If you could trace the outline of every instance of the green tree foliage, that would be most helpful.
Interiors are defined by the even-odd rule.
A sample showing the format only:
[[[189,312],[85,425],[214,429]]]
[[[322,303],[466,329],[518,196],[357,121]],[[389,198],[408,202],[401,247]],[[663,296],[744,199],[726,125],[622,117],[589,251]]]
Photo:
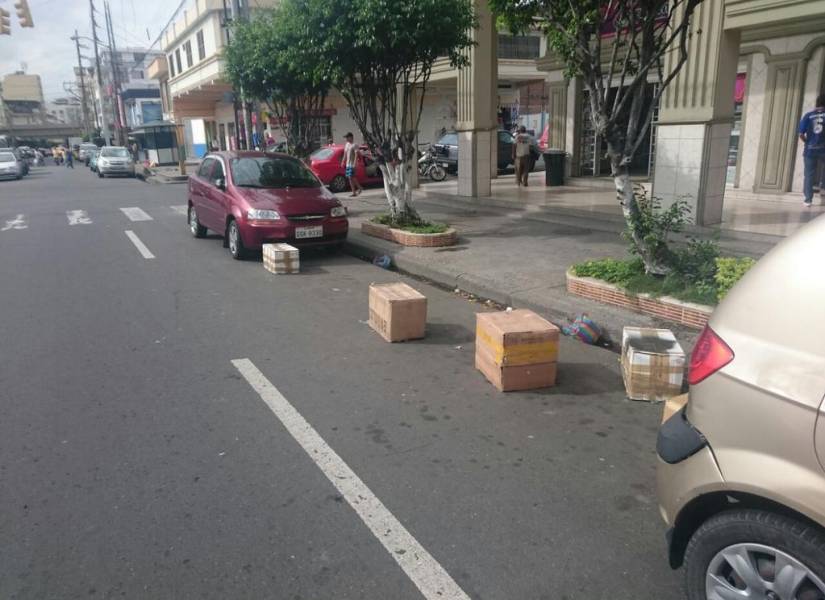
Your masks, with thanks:
[[[226,72],[235,89],[243,90],[245,99],[254,99],[264,102],[275,116],[286,138],[290,152],[303,157],[307,156],[318,143],[320,133],[318,116],[323,109],[330,87],[330,60],[321,54],[307,7],[314,2],[303,0],[284,0],[273,10],[260,14],[250,21],[236,23],[230,33],[230,40],[225,50]]]
[[[488,0],[501,25],[517,32],[538,26],[547,36],[550,50],[565,61],[567,77],[580,77],[587,92],[593,126],[597,135],[605,141],[619,201],[622,206],[632,240],[649,273],[664,274],[669,269],[662,261],[661,247],[649,246],[644,234],[644,218],[630,180],[629,167],[651,125],[653,112],[666,88],[686,62],[690,31],[690,21],[700,0],[508,0]],[[647,91],[647,81],[654,76],[659,82],[652,99]]]
[[[304,0],[311,24],[309,31],[313,41],[317,41],[323,57],[330,68],[333,84],[348,102],[351,114],[365,141],[378,158],[392,217],[416,218],[409,178],[416,165],[417,152],[415,141],[420,119],[424,94],[434,66],[441,59],[456,67],[468,66],[468,59],[464,51],[472,46],[472,29],[476,23],[470,0]]]

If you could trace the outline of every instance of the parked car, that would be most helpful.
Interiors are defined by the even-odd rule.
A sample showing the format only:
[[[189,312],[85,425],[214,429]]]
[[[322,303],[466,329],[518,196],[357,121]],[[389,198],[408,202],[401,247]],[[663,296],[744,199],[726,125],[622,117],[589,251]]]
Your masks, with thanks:
[[[93,143],[82,143],[79,147],[78,156],[80,161],[83,161],[88,167],[89,160],[91,153],[98,149],[97,145]]]
[[[88,166],[92,172],[97,172],[97,165],[98,159],[100,155],[100,148],[90,152],[88,156]]]
[[[454,132],[449,132],[441,136],[433,146],[436,151],[436,158],[439,164],[450,173],[458,173],[458,157],[459,153],[458,142],[458,134]],[[512,165],[512,149],[514,142],[514,136],[506,131],[500,129],[497,133],[497,165],[499,170],[503,170]],[[539,149],[534,137],[530,148],[535,157],[539,156]]]
[[[26,152],[18,147],[13,150],[13,152],[17,160],[22,176],[28,175],[30,170],[30,165],[28,159],[27,161]]]
[[[250,250],[259,250],[263,244],[284,242],[298,246],[337,246],[343,243],[348,233],[348,221],[345,209],[338,200],[301,161],[289,155],[232,151],[211,153],[204,158],[196,173],[189,178],[188,218],[191,234],[196,237],[204,237],[209,229],[221,234],[234,259],[244,259]]]
[[[5,179],[21,179],[23,175],[22,171],[22,167],[16,155],[11,151],[3,148],[0,152],[0,178]]]
[[[811,271],[811,258],[825,255],[825,217],[819,217],[774,248],[741,279],[714,312],[692,351],[688,380],[690,387],[686,406],[662,424],[658,437],[658,493],[661,512],[670,529],[668,535],[671,566],[684,566],[689,600],[748,598],[794,600],[825,598],[825,363],[825,279]]]
[[[310,157],[310,167],[317,177],[334,192],[339,193],[349,189],[349,184],[345,175],[345,168],[341,166],[341,161],[344,154],[344,145],[329,145],[314,152]],[[383,178],[380,170],[366,147],[360,147],[361,155],[356,165],[355,172],[355,177],[362,186],[383,183]]]
[[[100,149],[100,153],[97,158],[96,169],[99,177],[102,178],[108,175],[123,175],[131,177],[135,177],[135,166],[131,154],[127,148],[120,146],[108,146]]]

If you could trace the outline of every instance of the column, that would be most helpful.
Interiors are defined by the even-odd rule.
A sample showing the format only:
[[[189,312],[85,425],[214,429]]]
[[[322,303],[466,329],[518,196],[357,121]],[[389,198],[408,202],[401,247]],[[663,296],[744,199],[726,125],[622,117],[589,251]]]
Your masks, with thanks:
[[[699,226],[721,223],[725,188],[727,155],[733,116],[733,97],[739,50],[739,30],[723,30],[724,2],[705,2],[696,9],[691,24],[691,38],[688,48],[688,60],[662,96],[656,136],[656,150],[653,195],[661,199],[665,207],[679,199],[687,200],[692,207],[692,218]],[[665,66],[666,74],[677,57],[677,52],[668,53]]]
[[[497,35],[494,19],[485,0],[473,0],[479,25],[472,35],[476,45],[468,50],[470,65],[458,71],[457,128],[459,142],[458,195],[472,197],[489,196],[491,192],[491,179],[497,171]]]

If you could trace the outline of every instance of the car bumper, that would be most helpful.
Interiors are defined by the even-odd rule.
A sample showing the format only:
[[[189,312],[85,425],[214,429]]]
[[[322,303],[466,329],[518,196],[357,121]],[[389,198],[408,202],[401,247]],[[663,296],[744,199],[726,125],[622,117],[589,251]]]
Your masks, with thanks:
[[[15,179],[19,177],[21,173],[14,171],[16,172],[9,172],[3,171],[5,172],[0,172],[0,179]]]
[[[348,222],[346,218],[335,219],[331,218],[318,223],[295,224],[284,218],[284,223],[260,225],[248,222],[241,224],[240,231],[245,248],[260,249],[265,243],[286,243],[298,247],[326,246],[339,244],[345,241],[348,233]],[[296,227],[314,226],[319,225],[323,226],[323,237],[296,239],[295,234]]]
[[[98,165],[97,168],[98,172],[104,175],[133,175],[135,171],[133,166],[125,167],[117,167],[109,166],[103,167]]]

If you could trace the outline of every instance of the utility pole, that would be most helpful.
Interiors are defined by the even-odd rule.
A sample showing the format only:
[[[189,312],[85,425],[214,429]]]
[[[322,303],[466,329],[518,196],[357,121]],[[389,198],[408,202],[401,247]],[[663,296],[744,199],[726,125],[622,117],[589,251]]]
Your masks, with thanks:
[[[244,130],[244,135],[243,139],[246,149],[250,150],[253,149],[252,124],[250,108],[251,103],[247,102],[244,96],[243,88],[241,88],[238,93],[241,97],[242,115]],[[233,22],[242,21],[246,21],[248,18],[246,1],[242,7],[241,0],[232,0],[232,14]]]
[[[125,145],[124,124],[121,116],[119,60],[116,59],[117,55],[109,5],[108,1],[104,1],[104,9],[107,35],[109,43],[109,53],[112,71],[113,85],[112,95],[113,99],[113,108],[117,142],[121,146]]]
[[[105,145],[109,145],[110,141],[110,133],[105,112],[103,89],[103,85],[98,48],[97,25],[95,18],[94,0],[89,0],[90,8],[90,14],[92,33],[94,45],[96,74],[97,74],[98,93],[101,103],[101,129],[102,135],[105,141]]]
[[[83,115],[84,129],[91,142],[92,137],[92,133],[90,129],[87,102],[87,97],[84,74],[81,60],[79,35],[76,29],[73,39],[75,41],[77,54],[78,68],[78,72],[80,79],[82,99],[82,111]]]

